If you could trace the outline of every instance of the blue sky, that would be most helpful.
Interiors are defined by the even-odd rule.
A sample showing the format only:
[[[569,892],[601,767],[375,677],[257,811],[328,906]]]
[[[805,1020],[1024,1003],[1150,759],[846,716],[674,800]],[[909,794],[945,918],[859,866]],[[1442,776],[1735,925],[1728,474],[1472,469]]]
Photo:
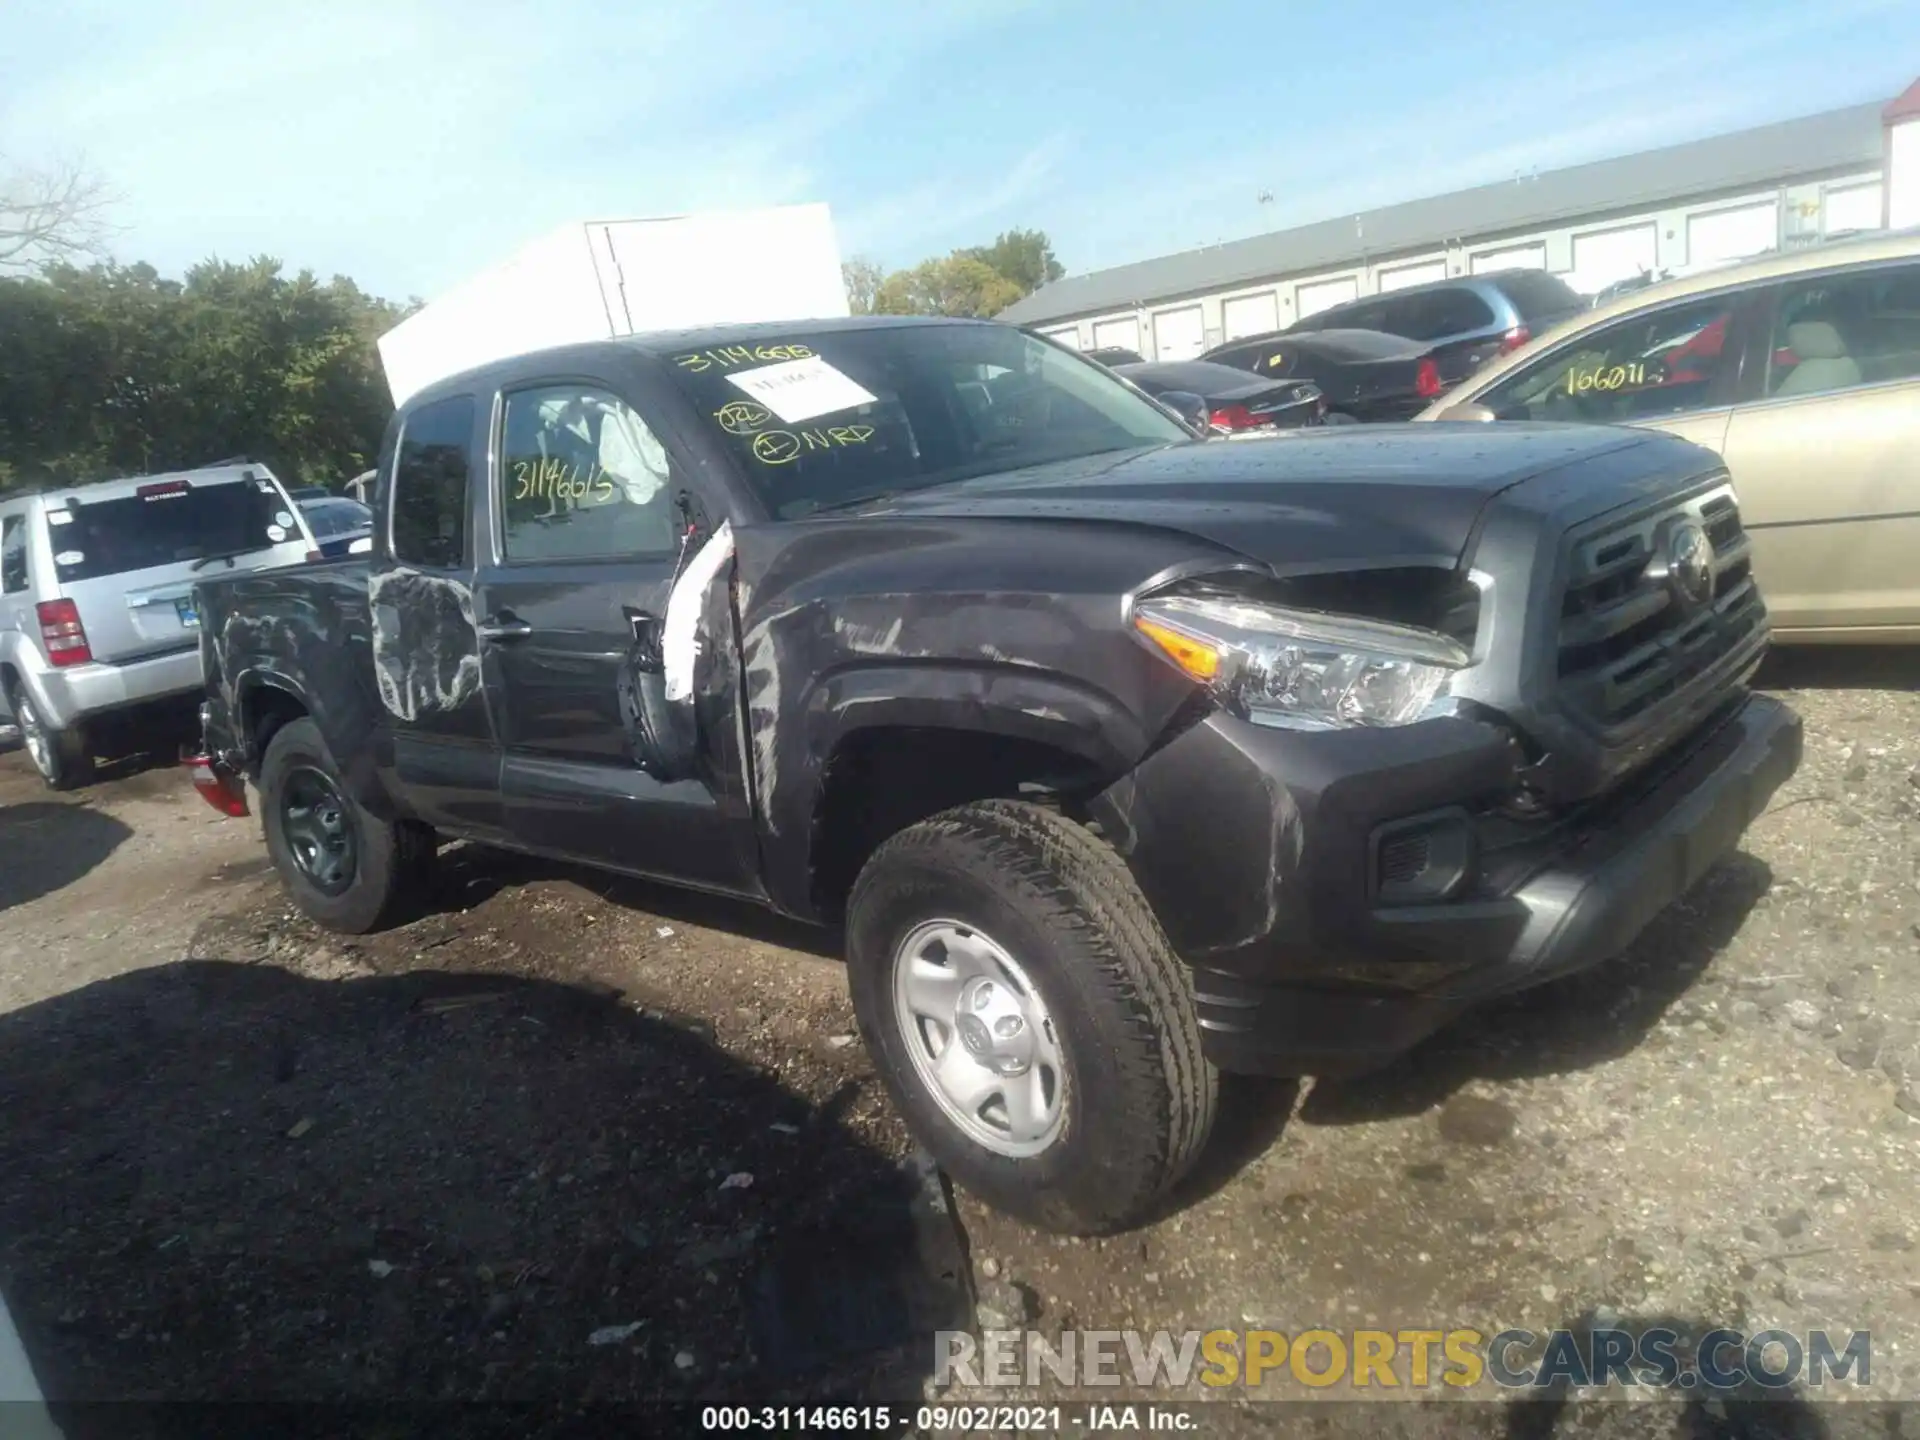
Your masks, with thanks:
[[[1526,0],[1227,0],[1188,7],[1124,0],[675,0],[331,1],[325,7],[238,0],[0,2],[0,155],[17,164],[84,156],[118,191],[116,253],[176,273],[199,258],[270,254],[391,296],[429,295],[567,220],[818,199],[832,204],[843,251],[899,266],[1020,224],[1046,228],[1071,271],[1084,271],[1426,194],[1892,95],[1920,74],[1920,5],[1910,0]]]

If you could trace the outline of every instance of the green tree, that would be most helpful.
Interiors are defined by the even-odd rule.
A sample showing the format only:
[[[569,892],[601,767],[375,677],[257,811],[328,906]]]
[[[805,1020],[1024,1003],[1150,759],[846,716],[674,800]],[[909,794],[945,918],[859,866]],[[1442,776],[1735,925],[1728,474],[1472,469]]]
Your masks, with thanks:
[[[876,297],[877,313],[988,317],[1020,298],[1019,286],[977,258],[957,253],[944,258],[926,260],[912,270],[894,273],[881,285]]]
[[[957,253],[979,260],[1019,287],[1020,298],[1064,276],[1066,268],[1057,260],[1045,231],[1015,229],[1001,233],[991,245],[963,250]]]
[[[991,245],[956,249],[944,257],[931,258],[910,269],[895,271],[879,279],[879,267],[858,259],[845,265],[850,303],[856,313],[917,314],[981,317],[993,316],[1045,283],[1061,278],[1065,272],[1043,230],[1013,230],[1002,233]],[[869,292],[855,287],[855,266],[863,283],[872,282],[871,301],[863,306],[860,298]]]
[[[51,266],[37,278],[0,280],[0,396],[0,483],[68,482],[196,466],[240,453],[270,465],[290,484],[327,483],[369,467],[392,407],[374,341],[405,313],[339,277],[323,284],[307,271],[287,277],[276,260],[260,258],[245,264],[207,262],[177,283],[142,265]]]

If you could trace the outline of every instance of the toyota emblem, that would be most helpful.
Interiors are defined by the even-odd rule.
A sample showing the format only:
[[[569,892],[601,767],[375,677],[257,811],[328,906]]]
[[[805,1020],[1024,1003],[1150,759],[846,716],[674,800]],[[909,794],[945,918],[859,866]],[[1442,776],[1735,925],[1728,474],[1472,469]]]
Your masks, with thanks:
[[[1670,532],[1667,543],[1666,564],[1667,575],[1681,600],[1697,605],[1707,603],[1712,597],[1714,579],[1713,566],[1713,548],[1704,530],[1693,522],[1682,522]]]

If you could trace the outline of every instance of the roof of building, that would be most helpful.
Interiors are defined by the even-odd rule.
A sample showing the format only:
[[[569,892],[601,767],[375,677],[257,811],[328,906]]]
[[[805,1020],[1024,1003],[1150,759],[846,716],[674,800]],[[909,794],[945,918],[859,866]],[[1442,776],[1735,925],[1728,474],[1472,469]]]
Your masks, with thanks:
[[[1890,125],[1900,121],[1920,116],[1920,79],[1916,79],[1902,94],[1890,102],[1884,109],[1882,118],[1885,123]]]
[[[1216,290],[1350,262],[1363,249],[1374,261],[1468,237],[1479,239],[1540,227],[1573,216],[1631,211],[1686,197],[1751,189],[1792,176],[1811,176],[1882,163],[1884,102],[1874,102],[1433,197],[1061,279],[1001,311],[999,320],[1023,324],[1060,320]]]

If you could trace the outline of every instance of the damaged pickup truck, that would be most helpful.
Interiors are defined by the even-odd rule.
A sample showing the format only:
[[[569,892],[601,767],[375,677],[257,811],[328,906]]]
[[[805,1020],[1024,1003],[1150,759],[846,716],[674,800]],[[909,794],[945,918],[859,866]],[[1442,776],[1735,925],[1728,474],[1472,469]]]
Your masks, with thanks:
[[[1058,1231],[1108,1231],[1147,1216],[1207,1141],[1219,1073],[1346,1074],[1388,1062],[1470,1004],[1607,959],[1727,853],[1800,760],[1798,718],[1748,687],[1769,638],[1734,489],[1714,454],[1653,431],[1555,426],[1355,427],[1239,445],[1205,441],[1103,369],[1017,329],[987,323],[872,319],[642,337],[525,355],[437,383],[401,407],[379,461],[371,558],[199,582],[208,696],[195,781],[218,807],[244,815],[252,780],[270,854],[297,904],[324,926],[360,933],[402,914],[442,839],[480,841],[738,897],[844,930],[851,987],[867,1046],[913,1132],[962,1183],[1001,1208]]]

